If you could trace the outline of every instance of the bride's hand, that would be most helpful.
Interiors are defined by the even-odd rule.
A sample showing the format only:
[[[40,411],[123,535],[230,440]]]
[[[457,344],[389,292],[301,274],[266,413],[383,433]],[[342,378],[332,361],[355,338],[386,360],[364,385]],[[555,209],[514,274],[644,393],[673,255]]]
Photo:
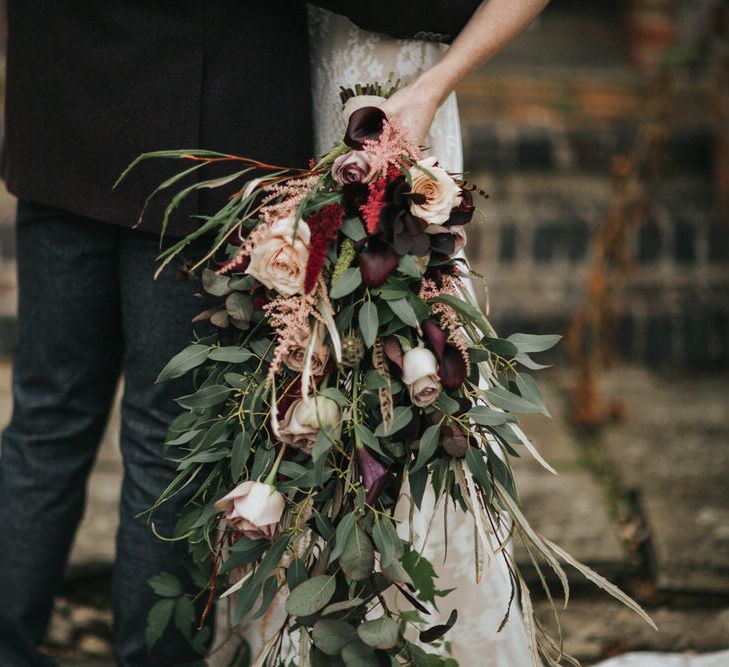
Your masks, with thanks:
[[[416,83],[401,88],[380,105],[382,109],[388,116],[397,118],[414,143],[422,146],[431,126],[438,107],[437,95],[432,91],[422,90]]]

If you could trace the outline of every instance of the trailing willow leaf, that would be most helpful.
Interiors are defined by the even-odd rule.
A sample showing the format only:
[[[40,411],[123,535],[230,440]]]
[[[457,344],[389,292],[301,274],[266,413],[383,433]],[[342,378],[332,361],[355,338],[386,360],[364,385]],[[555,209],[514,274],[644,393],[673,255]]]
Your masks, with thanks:
[[[590,581],[600,588],[604,590],[617,600],[633,611],[657,631],[658,629],[655,623],[652,619],[642,608],[639,604],[617,587],[595,572],[587,566],[581,563],[560,547],[544,537],[544,541],[553,552],[560,558],[571,565]]]

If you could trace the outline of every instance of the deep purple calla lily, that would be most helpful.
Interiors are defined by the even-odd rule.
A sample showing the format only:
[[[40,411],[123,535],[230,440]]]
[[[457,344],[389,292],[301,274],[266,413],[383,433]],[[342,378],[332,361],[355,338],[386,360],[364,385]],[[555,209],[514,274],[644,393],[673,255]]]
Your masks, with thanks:
[[[386,356],[402,370],[403,368],[403,359],[404,355],[402,347],[396,336],[392,335],[384,338],[383,343],[383,350]]]
[[[460,351],[453,345],[447,344],[441,357],[438,372],[443,388],[450,390],[454,390],[460,387],[465,380],[467,369],[465,361]]]
[[[344,141],[346,145],[356,150],[362,150],[366,141],[372,141],[378,139],[382,132],[383,124],[387,119],[386,115],[380,108],[372,106],[367,106],[356,110],[350,115]]]
[[[378,287],[382,285],[390,274],[396,269],[399,263],[398,257],[395,251],[384,241],[375,237],[369,240],[364,248],[359,252],[357,257],[362,276],[363,283],[369,287]]]
[[[445,332],[436,322],[433,318],[428,318],[422,322],[421,326],[437,358],[441,359],[443,355],[447,341],[447,336]]]
[[[363,483],[366,489],[366,503],[371,504],[376,501],[387,484],[390,477],[390,471],[381,463],[363,446],[358,446],[356,450],[357,461]]]

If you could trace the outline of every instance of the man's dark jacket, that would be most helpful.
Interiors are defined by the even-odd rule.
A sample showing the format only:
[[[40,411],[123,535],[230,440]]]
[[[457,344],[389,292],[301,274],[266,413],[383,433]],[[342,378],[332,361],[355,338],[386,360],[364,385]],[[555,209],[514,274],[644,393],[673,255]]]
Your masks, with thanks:
[[[179,161],[159,160],[144,163],[114,191],[111,186],[127,165],[141,153],[161,149],[201,148],[243,155],[278,164],[303,167],[313,152],[306,9],[302,0],[7,0],[8,30],[6,111],[2,173],[9,190],[22,199],[49,205],[101,221],[130,226],[136,222],[145,198],[162,180],[184,167]],[[402,32],[412,12],[395,12],[383,22],[382,12],[373,16],[366,0],[355,2],[320,2],[344,13],[364,27]],[[141,228],[157,229],[160,219],[160,207],[152,207]],[[205,202],[208,210],[223,204],[222,195]],[[183,222],[171,230],[184,233],[191,228]],[[194,198],[185,213],[198,211]]]

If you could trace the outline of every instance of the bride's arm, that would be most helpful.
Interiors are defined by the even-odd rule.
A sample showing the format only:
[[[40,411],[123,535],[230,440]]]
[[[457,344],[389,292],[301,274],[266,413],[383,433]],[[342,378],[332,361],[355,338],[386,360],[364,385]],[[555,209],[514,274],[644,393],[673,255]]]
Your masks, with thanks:
[[[382,105],[386,113],[398,116],[405,127],[418,142],[423,142],[439,106],[469,72],[490,59],[529,25],[546,5],[549,0],[484,0],[451,46],[437,63],[418,77],[413,83],[399,90]]]

